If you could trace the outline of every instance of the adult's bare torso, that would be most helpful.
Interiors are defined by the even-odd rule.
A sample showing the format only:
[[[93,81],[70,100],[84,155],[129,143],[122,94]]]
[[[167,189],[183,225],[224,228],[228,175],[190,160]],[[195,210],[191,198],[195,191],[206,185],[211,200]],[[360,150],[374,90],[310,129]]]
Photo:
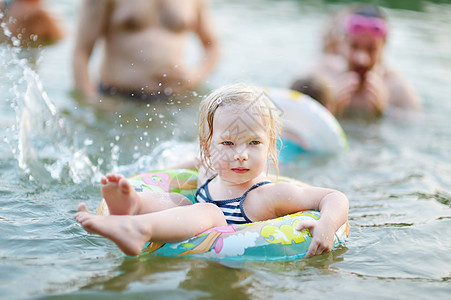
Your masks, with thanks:
[[[184,71],[184,50],[186,35],[186,31],[190,30],[195,26],[198,16],[198,0],[114,0],[112,8],[109,12],[105,34],[104,55],[100,73],[102,83],[107,85],[126,90],[142,90],[146,92],[153,92],[160,89],[162,80],[167,85],[177,86],[179,80],[178,73]]]

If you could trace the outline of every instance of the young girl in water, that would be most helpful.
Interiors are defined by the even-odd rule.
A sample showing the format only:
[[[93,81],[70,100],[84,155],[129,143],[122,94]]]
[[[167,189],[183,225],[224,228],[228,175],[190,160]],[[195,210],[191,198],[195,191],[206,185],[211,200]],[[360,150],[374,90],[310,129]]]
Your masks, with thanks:
[[[83,202],[79,206],[75,218],[86,230],[110,238],[126,255],[138,255],[147,241],[164,242],[174,242],[181,241],[214,227],[266,220],[305,210],[320,210],[321,218],[316,221],[303,221],[298,225],[297,230],[309,228],[313,238],[306,256],[311,256],[330,251],[333,245],[334,234],[341,225],[346,222],[348,213],[348,198],[340,192],[330,189],[307,186],[303,187],[284,182],[273,183],[268,178],[268,160],[271,159],[277,171],[277,142],[279,130],[278,111],[265,93],[259,89],[243,84],[235,84],[220,88],[208,96],[201,105],[198,126],[200,153],[199,181],[195,204],[179,193],[137,192],[122,175],[110,174],[101,179],[102,193],[110,212],[109,216],[92,215]]]

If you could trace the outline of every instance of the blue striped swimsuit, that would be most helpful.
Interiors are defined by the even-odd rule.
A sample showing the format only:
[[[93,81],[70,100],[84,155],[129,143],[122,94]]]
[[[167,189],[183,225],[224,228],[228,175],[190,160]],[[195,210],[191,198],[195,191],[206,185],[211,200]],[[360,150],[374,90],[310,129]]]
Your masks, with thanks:
[[[246,215],[243,209],[243,202],[250,191],[261,186],[272,182],[268,181],[260,182],[254,185],[250,188],[240,197],[232,199],[226,200],[212,200],[208,188],[208,183],[216,177],[212,177],[205,182],[202,186],[200,186],[196,192],[195,199],[197,203],[212,203],[218,206],[222,211],[228,224],[242,224],[254,222],[246,216]]]

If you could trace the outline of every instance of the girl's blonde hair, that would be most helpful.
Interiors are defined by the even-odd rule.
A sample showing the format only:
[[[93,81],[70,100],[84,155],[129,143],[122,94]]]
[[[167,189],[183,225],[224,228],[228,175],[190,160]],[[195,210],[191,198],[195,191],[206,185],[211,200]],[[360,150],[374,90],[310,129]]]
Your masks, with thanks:
[[[221,106],[227,106],[240,107],[244,113],[250,113],[254,116],[258,116],[263,119],[269,141],[269,154],[270,158],[274,164],[277,174],[278,172],[278,153],[277,144],[281,128],[279,118],[280,112],[268,96],[262,89],[242,83],[238,83],[221,87],[215,90],[202,101],[198,119],[198,132],[200,147],[200,157],[202,162],[208,169],[212,169],[210,160],[208,155],[213,133],[213,121],[216,110]]]

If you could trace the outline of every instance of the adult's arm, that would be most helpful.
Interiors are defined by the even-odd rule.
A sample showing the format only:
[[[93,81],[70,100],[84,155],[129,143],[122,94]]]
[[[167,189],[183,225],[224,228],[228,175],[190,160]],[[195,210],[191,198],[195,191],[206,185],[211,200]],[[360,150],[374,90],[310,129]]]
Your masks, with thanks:
[[[204,56],[201,60],[199,68],[194,72],[193,76],[191,76],[191,82],[190,86],[193,87],[197,86],[203,82],[207,76],[211,73],[213,69],[216,65],[219,58],[219,42],[212,23],[211,19],[210,10],[208,6],[204,0],[200,0],[198,4],[199,5],[198,14],[198,21],[195,25],[194,30],[198,36],[201,42],[204,49]]]
[[[109,0],[83,0],[79,13],[78,24],[72,61],[73,67],[74,87],[76,91],[80,93],[85,97],[89,97],[95,95],[96,89],[89,73],[89,61],[96,42],[100,38],[103,36],[107,27]]]

